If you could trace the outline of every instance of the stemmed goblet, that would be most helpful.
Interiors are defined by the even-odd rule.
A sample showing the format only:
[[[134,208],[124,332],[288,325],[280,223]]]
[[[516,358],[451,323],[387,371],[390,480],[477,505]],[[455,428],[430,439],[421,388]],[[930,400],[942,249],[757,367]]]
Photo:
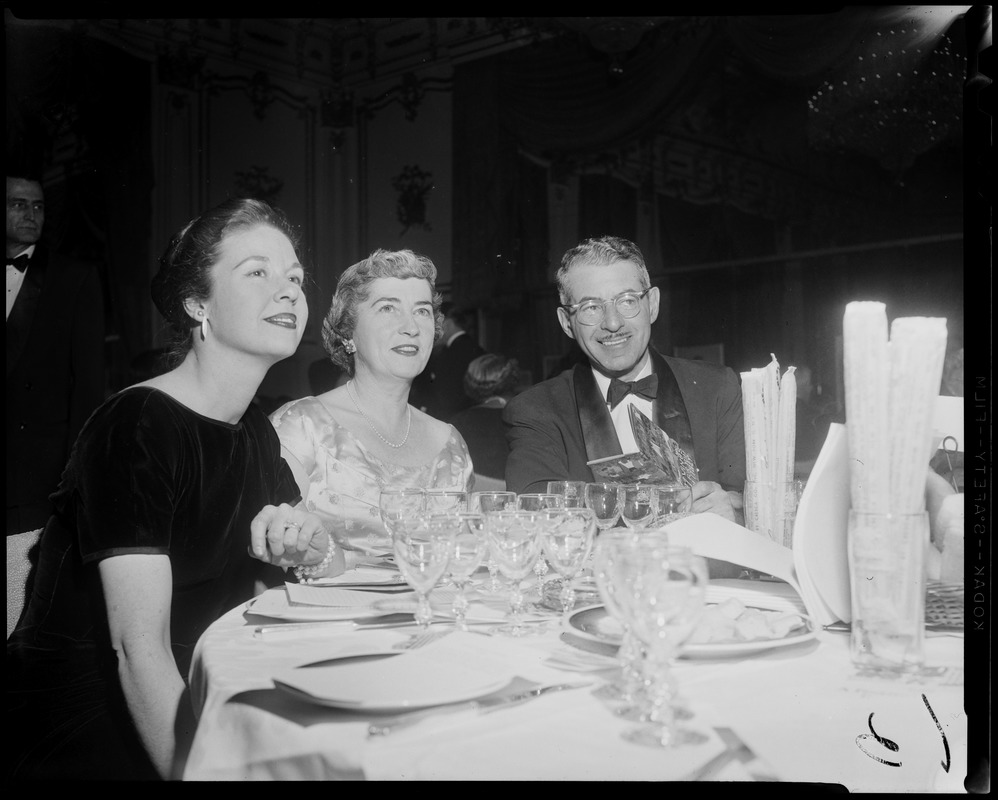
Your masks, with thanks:
[[[412,487],[389,487],[381,490],[379,501],[379,511],[381,519],[390,538],[400,520],[412,517],[425,510],[425,493],[422,488]]]
[[[540,512],[549,509],[563,508],[564,496],[552,493],[524,493],[517,496],[516,507],[520,510]],[[535,563],[534,572],[538,580],[538,595],[541,602],[544,598],[544,578],[549,571],[547,561],[542,554]]]
[[[485,516],[480,513],[460,512],[447,516],[451,517],[455,532],[448,569],[448,577],[458,590],[452,607],[455,617],[455,625],[458,630],[467,631],[466,615],[469,604],[467,597],[467,587],[473,574],[482,563],[488,552],[488,544],[484,527]]]
[[[644,528],[655,518],[655,493],[652,486],[643,484],[624,484],[621,488],[622,493],[621,518],[627,527],[633,530],[639,530]]]
[[[525,598],[521,583],[530,573],[541,549],[541,525],[540,512],[516,510],[492,512],[486,516],[486,529],[492,554],[496,559],[500,570],[510,583],[509,605],[510,611],[507,623],[498,627],[496,631],[513,636],[521,636],[534,632],[523,624]]]
[[[418,604],[414,619],[424,631],[429,627],[433,614],[429,599],[430,594],[447,570],[452,553],[456,527],[450,515],[437,515],[421,512],[403,518],[396,522],[392,531],[393,550],[397,564],[406,581],[417,594]]]
[[[590,509],[582,508],[568,508],[560,510],[546,521],[543,532],[543,550],[548,560],[562,579],[562,586],[559,596],[563,612],[567,616],[574,604],[576,595],[572,582],[579,574],[592,548],[595,536],[596,526],[595,517]]]
[[[514,510],[517,498],[516,493],[509,491],[481,491],[470,494],[467,510],[471,513],[481,513],[486,515],[495,511]],[[498,565],[490,549],[487,558],[486,563],[490,578],[488,589],[493,593],[501,592],[501,585],[498,573]]]
[[[705,735],[696,731],[679,727],[677,723],[676,684],[671,674],[671,663],[693,631],[703,611],[707,579],[706,562],[686,548],[664,544],[653,548],[642,548],[624,556],[620,566],[629,576],[630,595],[622,608],[633,631],[645,647],[645,705],[641,717],[647,721],[642,726],[625,731],[624,738],[635,743],[671,748],[687,744],[698,744],[708,740]]]

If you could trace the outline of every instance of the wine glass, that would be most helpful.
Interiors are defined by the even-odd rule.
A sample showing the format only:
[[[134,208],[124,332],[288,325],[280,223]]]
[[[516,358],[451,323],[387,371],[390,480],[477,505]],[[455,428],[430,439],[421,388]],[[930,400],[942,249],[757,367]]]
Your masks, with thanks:
[[[440,489],[426,489],[425,494],[425,510],[432,513],[457,512],[466,511],[468,506],[468,493],[462,490]]]
[[[566,507],[584,507],[585,503],[584,493],[586,481],[549,481],[547,484],[547,493],[560,495],[564,498],[563,505]]]
[[[517,494],[510,491],[478,491],[471,494],[469,498],[468,512],[487,514],[494,511],[509,510],[515,509]],[[490,550],[486,562],[490,578],[488,589],[493,593],[498,593],[502,589],[498,574],[498,566]]]
[[[621,518],[627,527],[636,530],[645,528],[655,516],[654,491],[652,486],[641,484],[623,484],[622,489]]]
[[[401,518],[394,525],[392,533],[393,550],[397,564],[406,581],[418,595],[418,606],[414,618],[422,630],[428,629],[433,616],[428,596],[445,573],[452,555],[455,532],[455,524],[449,515],[436,515],[422,512]]]
[[[485,516],[481,513],[459,512],[449,516],[454,527],[455,532],[448,569],[448,577],[458,590],[452,607],[455,617],[455,625],[458,630],[467,631],[468,627],[465,619],[469,603],[466,596],[471,577],[484,560],[488,552],[488,544],[484,527]]]
[[[492,554],[496,559],[500,570],[510,583],[509,605],[510,611],[507,623],[498,627],[496,631],[513,636],[522,636],[535,632],[523,624],[522,616],[524,611],[525,601],[522,582],[530,573],[542,547],[540,512],[515,510],[492,512],[486,516],[486,529]]]
[[[579,574],[592,548],[595,536],[596,524],[595,517],[590,509],[582,508],[565,508],[550,516],[545,522],[543,532],[543,550],[554,569],[562,577],[562,586],[559,596],[562,606],[563,613],[567,616],[574,605],[576,594],[571,583]]]
[[[703,611],[707,578],[705,562],[692,554],[689,548],[663,544],[652,548],[638,548],[622,556],[619,568],[629,575],[627,601],[620,606],[634,633],[645,647],[645,688],[643,718],[647,720],[645,724],[625,731],[623,736],[629,742],[669,748],[706,742],[708,738],[700,732],[680,727],[677,722],[676,685],[671,673],[671,663],[693,631]]]
[[[586,484],[585,491],[585,506],[593,511],[599,531],[601,532],[615,526],[620,517],[622,502],[622,494],[621,485],[616,483],[595,482]]]
[[[665,525],[690,515],[691,493],[690,487],[680,484],[670,484],[652,486],[654,496],[655,508],[655,523],[659,525]]]
[[[563,506],[564,496],[551,493],[525,493],[517,495],[516,509],[528,511],[540,511],[559,508]],[[538,580],[538,595],[541,602],[544,598],[544,579],[549,570],[547,561],[544,557],[543,552],[534,564],[534,573]]]
[[[608,612],[621,626],[623,633],[618,653],[620,668],[620,678],[598,688],[595,694],[602,699],[620,701],[625,704],[620,713],[626,715],[633,711],[643,683],[641,664],[643,653],[642,646],[632,630],[624,606],[630,595],[628,580],[631,576],[621,568],[623,557],[642,542],[649,547],[653,538],[661,535],[659,531],[653,531],[638,537],[630,528],[602,533],[596,541],[594,550],[593,573],[599,596]]]
[[[379,500],[379,513],[387,532],[391,537],[398,522],[403,519],[411,517],[425,509],[425,495],[423,489],[414,487],[391,487],[382,489]]]

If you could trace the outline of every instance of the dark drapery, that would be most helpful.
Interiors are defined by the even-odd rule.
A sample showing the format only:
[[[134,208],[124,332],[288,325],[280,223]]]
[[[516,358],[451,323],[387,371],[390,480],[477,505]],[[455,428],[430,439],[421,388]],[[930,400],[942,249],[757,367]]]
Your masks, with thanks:
[[[57,185],[48,188],[60,200],[56,218],[47,221],[45,235],[56,249],[102,262],[107,304],[107,330],[111,337],[109,388],[114,391],[129,379],[127,365],[133,357],[151,346],[151,308],[149,300],[152,171],[151,150],[151,65],[115,47],[76,32],[43,26],[7,26],[7,159],[35,161]]]

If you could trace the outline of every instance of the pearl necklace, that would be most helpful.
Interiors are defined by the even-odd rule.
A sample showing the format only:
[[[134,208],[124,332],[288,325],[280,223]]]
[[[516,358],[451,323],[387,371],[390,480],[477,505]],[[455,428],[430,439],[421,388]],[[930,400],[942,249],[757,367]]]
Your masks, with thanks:
[[[347,391],[355,407],[381,441],[394,449],[398,449],[404,446],[408,440],[411,427],[411,406],[407,405],[407,425],[405,434],[403,440],[399,443],[394,443],[381,434],[377,428],[359,405],[351,387],[353,382],[352,380],[347,383]]]

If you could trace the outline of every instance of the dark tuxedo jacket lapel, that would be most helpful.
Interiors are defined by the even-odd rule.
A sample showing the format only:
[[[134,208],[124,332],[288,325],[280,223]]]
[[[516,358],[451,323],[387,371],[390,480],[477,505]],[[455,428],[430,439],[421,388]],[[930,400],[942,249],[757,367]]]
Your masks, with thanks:
[[[37,312],[48,266],[46,257],[40,248],[36,248],[35,253],[32,257],[23,282],[6,323],[6,375],[10,374],[22,352]]]
[[[574,369],[573,378],[575,396],[580,423],[587,453],[587,461],[622,453],[617,435],[603,396],[589,366],[585,364],[577,364]]]

